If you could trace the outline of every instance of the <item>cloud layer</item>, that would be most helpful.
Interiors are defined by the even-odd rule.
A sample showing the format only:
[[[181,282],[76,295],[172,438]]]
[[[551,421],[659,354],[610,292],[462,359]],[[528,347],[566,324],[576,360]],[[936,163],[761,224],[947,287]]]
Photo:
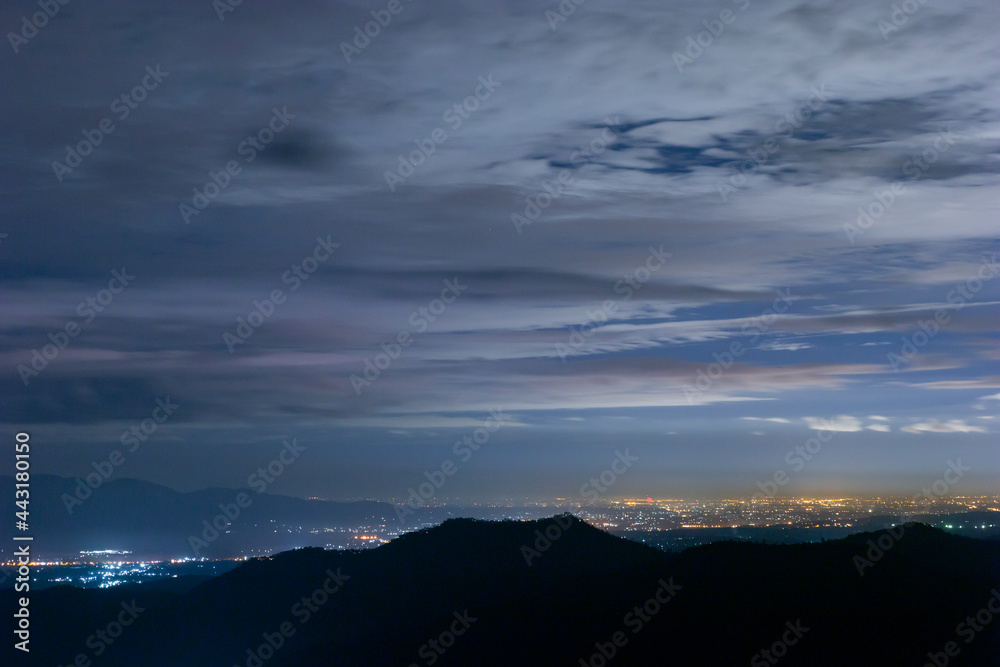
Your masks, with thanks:
[[[397,448],[441,444],[502,406],[520,427],[499,432],[495,443],[549,442],[544,465],[514,455],[496,462],[509,494],[544,488],[537,476],[575,482],[574,456],[598,466],[615,436],[652,444],[673,430],[688,443],[648,452],[663,480],[678,469],[698,469],[706,496],[745,484],[716,461],[744,448],[748,417],[774,442],[804,441],[816,427],[873,438],[900,451],[929,434],[958,434],[988,478],[1000,472],[986,426],[966,424],[997,409],[983,389],[997,386],[997,274],[999,15],[991,3],[925,4],[895,31],[884,28],[892,7],[868,3],[728,3],[732,19],[717,36],[703,31],[720,13],[700,2],[630,2],[586,3],[559,22],[535,2],[408,4],[367,40],[360,38],[384,2],[305,2],[292,7],[245,3],[219,18],[210,2],[70,4],[25,43],[11,39],[0,78],[7,140],[0,152],[0,271],[4,316],[0,329],[5,425],[36,430],[74,455],[52,458],[52,472],[75,475],[168,394],[182,405],[154,457],[127,472],[184,487],[214,478],[188,472],[190,448],[214,446],[219,468],[258,455],[252,447],[297,431],[327,453],[324,464],[371,471],[346,481],[301,480],[314,494],[389,496],[398,481],[376,461],[390,450],[401,480],[415,463]],[[923,469],[883,467],[886,485],[935,470],[945,451],[911,452]],[[21,1],[0,8],[0,25],[14,32],[37,5]],[[852,471],[817,464],[828,485]],[[112,271],[134,276],[121,291]]]

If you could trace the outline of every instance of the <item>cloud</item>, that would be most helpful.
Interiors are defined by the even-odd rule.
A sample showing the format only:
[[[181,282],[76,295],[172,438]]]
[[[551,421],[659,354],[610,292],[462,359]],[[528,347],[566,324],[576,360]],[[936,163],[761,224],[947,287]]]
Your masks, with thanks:
[[[994,378],[987,378],[983,379],[955,380],[909,384],[909,386],[932,390],[966,390],[996,388],[1000,388],[1000,379]]]
[[[813,348],[813,345],[805,343],[784,343],[776,341],[759,345],[758,349],[770,351],[794,351]]]
[[[885,424],[872,424],[867,426],[866,425],[866,429],[874,431],[883,432],[891,432],[891,427]]]
[[[987,433],[986,429],[979,427],[966,424],[963,420],[958,419],[950,420],[944,423],[932,419],[925,422],[921,422],[908,425],[901,428],[902,432],[917,434],[925,432],[942,433]]]
[[[764,421],[778,423],[786,424],[791,423],[788,419],[777,417],[768,418],[750,417],[742,417],[741,419],[745,420],[756,421]]]
[[[823,418],[807,417],[803,418],[809,428],[813,430],[822,430],[838,432],[856,432],[862,430],[861,422],[858,418],[848,415],[839,415],[829,420]]]
[[[385,429],[473,429],[483,426],[485,420],[493,419],[488,413],[479,418],[474,417],[420,414],[418,415],[390,415],[368,418],[358,418],[341,420],[341,424],[346,426]],[[503,414],[502,426],[526,426],[526,424],[511,415]],[[489,422],[492,428],[495,428],[495,419]]]
[[[992,0],[930,3],[887,41],[875,27],[887,6],[829,1],[754,4],[690,66],[679,72],[671,60],[717,11],[692,0],[585,3],[554,32],[536,4],[520,2],[413,3],[348,63],[339,47],[372,17],[366,2],[244,3],[224,22],[216,21],[206,1],[137,1],[68,9],[4,69],[0,157],[1,282],[0,359],[9,372],[0,394],[10,420],[73,439],[93,434],[95,457],[118,426],[143,418],[156,398],[169,395],[183,405],[171,427],[198,429],[205,442],[244,443],[246,430],[316,428],[339,454],[364,457],[382,429],[466,428],[496,405],[517,412],[531,428],[578,430],[587,410],[691,418],[681,431],[707,437],[706,462],[732,446],[712,426],[750,411],[792,415],[890,413],[917,392],[920,409],[949,418],[967,417],[947,390],[997,391],[996,327],[1000,280],[990,280],[958,309],[952,291],[978,274],[981,258],[996,252],[1000,60],[991,56],[1000,21]],[[171,74],[60,183],[52,170],[152,64]],[[26,388],[14,372],[53,340],[122,265],[137,276]],[[825,100],[724,198],[719,193],[816,89]],[[940,310],[952,317],[902,374],[892,373],[886,358]],[[187,225],[177,210],[233,159],[242,171]],[[279,287],[287,298],[231,355],[221,340]],[[285,105],[296,118],[250,164],[237,147]],[[293,291],[283,276],[311,253],[318,236],[342,245]],[[359,396],[351,385],[403,331],[414,340]],[[440,127],[448,137],[392,192],[385,179]],[[850,239],[844,229],[899,180],[907,187],[861,236]],[[484,75],[501,85],[455,128],[444,115],[474,93]],[[955,140],[916,181],[903,171],[950,128]],[[457,279],[469,288],[434,319],[421,316],[441,293],[442,281]],[[549,202],[519,234],[511,216],[525,214],[529,202]],[[3,3],[0,25],[19,25],[23,6]],[[647,257],[661,246],[670,259],[647,276]],[[833,430],[863,430],[858,419],[841,415]],[[761,34],[782,37],[761,49]],[[918,386],[888,384],[916,376]],[[337,436],[370,426],[360,438]]]

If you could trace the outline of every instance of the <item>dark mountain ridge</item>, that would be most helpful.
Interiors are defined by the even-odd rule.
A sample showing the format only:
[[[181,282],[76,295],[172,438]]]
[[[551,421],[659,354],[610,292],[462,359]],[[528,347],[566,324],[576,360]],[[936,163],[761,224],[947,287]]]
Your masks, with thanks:
[[[671,554],[609,535],[567,514],[536,522],[457,520],[406,535],[377,549],[362,551],[297,550],[250,561],[232,571],[185,591],[134,585],[94,591],[60,587],[32,594],[33,664],[71,664],[77,654],[97,658],[87,639],[133,601],[145,610],[93,664],[138,666],[445,665],[688,665],[771,664],[760,651],[776,648],[786,665],[921,665],[952,641],[960,653],[947,664],[994,665],[1000,653],[1000,622],[986,625],[967,642],[956,626],[985,607],[1000,584],[1000,544],[953,536],[920,524],[907,524],[901,532],[878,531],[823,543],[786,545],[722,542]],[[873,561],[859,572],[856,557]]]

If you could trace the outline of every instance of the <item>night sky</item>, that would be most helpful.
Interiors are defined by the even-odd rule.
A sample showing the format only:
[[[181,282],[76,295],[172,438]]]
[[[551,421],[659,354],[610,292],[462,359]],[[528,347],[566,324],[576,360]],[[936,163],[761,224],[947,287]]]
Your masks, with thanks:
[[[785,494],[914,494],[939,479],[951,460],[972,467],[952,493],[997,492],[1000,392],[998,241],[1000,12],[992,1],[909,4],[894,15],[891,2],[563,2],[419,2],[134,2],[85,3],[72,0],[36,30],[23,22],[40,8],[21,0],[0,7],[0,124],[0,277],[3,428],[31,432],[35,471],[81,477],[117,448],[125,460],[114,473],[186,490],[241,486],[292,439],[306,449],[267,490],[305,497],[399,499],[448,459],[458,468],[438,495],[469,500],[522,496],[573,497],[623,451],[637,459],[607,495],[671,498],[750,495],[779,469],[789,473]],[[157,401],[178,406],[131,450],[123,433],[165,416]],[[819,435],[823,447],[797,471],[786,456]],[[479,451],[453,448],[485,425]]]

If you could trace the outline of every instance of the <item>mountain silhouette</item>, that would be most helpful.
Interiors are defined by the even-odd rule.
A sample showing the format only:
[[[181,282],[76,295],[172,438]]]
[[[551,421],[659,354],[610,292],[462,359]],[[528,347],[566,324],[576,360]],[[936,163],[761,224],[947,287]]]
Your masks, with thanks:
[[[923,665],[953,641],[959,654],[945,657],[950,665],[991,665],[1000,657],[1000,620],[983,626],[968,641],[956,626],[986,607],[1000,585],[1000,544],[959,537],[917,523],[821,543],[782,545],[722,541],[672,554],[609,535],[568,514],[537,521],[487,521],[459,519],[405,535],[375,550],[338,551],[308,548],[251,560],[227,573],[199,584],[126,585],[104,590],[57,587],[31,594],[33,643],[30,664],[68,665],[82,652],[97,665],[223,667],[240,666],[525,665]],[[88,649],[88,638],[123,613],[124,605],[143,610],[110,646],[94,639]],[[12,609],[11,590],[0,597]]]

